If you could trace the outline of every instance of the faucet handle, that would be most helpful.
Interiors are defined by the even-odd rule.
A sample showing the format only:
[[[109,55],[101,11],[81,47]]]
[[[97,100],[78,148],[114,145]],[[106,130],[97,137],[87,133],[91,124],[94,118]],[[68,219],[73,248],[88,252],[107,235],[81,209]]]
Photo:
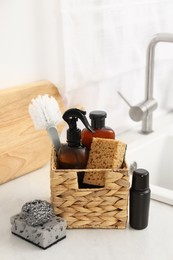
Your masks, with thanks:
[[[142,120],[144,116],[144,114],[140,106],[140,104],[136,106],[132,106],[129,102],[120,91],[117,91],[117,92],[119,95],[125,102],[130,108],[129,113],[130,118],[135,121],[137,122]]]
[[[135,121],[138,122],[144,119],[144,117],[148,114],[149,114],[157,108],[157,104],[156,100],[152,99],[147,101],[145,101],[136,105],[137,106],[131,106],[131,105],[123,95],[118,91],[117,91],[121,98],[127,103],[130,108],[129,113],[130,118]]]
[[[128,100],[126,99],[120,91],[117,91],[117,92],[119,95],[125,102],[130,108],[132,107]]]

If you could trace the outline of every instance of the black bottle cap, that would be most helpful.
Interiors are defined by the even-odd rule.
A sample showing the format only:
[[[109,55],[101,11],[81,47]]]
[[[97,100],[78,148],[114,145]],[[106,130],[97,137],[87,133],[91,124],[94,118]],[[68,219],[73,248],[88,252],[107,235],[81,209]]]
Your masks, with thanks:
[[[97,110],[95,111],[90,112],[89,116],[91,120],[91,124],[92,128],[97,129],[105,127],[105,118],[107,117],[107,113],[104,111]]]
[[[149,188],[149,172],[147,170],[143,169],[136,169],[133,173],[132,184],[132,188],[133,190],[137,190],[141,191],[148,190]]]

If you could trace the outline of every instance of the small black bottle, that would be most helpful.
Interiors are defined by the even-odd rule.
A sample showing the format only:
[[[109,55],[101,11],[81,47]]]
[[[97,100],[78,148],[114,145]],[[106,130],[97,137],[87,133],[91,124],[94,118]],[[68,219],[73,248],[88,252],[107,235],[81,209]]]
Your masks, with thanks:
[[[130,225],[132,228],[140,230],[146,228],[148,225],[149,209],[150,201],[150,197],[149,178],[149,173],[147,170],[143,169],[137,169],[133,172],[132,185],[130,189],[130,212],[129,221]]]

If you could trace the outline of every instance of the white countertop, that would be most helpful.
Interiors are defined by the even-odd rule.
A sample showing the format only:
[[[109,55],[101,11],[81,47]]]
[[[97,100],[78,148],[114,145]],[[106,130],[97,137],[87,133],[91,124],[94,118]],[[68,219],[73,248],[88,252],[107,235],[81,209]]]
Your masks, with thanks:
[[[149,224],[147,228],[143,230],[135,230],[130,228],[129,225],[125,230],[107,229],[80,229],[67,230],[67,238],[45,250],[39,248],[13,235],[10,230],[11,226],[10,221],[10,217],[20,212],[22,206],[27,202],[36,199],[40,199],[49,201],[50,197],[49,168],[49,163],[42,168],[36,171],[14,180],[0,186],[0,221],[1,225],[0,232],[0,260],[22,260],[49,259],[76,260],[80,259],[85,260],[107,259],[112,260],[134,260],[138,259],[143,260],[173,260],[173,207],[156,201],[151,200],[150,209]]]

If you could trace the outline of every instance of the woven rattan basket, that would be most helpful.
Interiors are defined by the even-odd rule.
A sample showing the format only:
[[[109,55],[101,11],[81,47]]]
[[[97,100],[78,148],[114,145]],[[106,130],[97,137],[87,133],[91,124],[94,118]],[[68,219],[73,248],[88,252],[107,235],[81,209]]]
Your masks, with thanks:
[[[128,169],[125,164],[123,169],[114,170],[110,169],[98,169],[94,171],[105,172],[105,185],[101,188],[91,188],[79,189],[78,184],[78,175],[85,171],[93,171],[93,170],[67,170],[57,170],[57,159],[54,150],[52,150],[50,175],[51,197],[51,202],[53,206],[54,213],[64,218],[67,222],[68,228],[115,228],[122,229],[126,227],[128,216],[128,205],[129,183]]]

